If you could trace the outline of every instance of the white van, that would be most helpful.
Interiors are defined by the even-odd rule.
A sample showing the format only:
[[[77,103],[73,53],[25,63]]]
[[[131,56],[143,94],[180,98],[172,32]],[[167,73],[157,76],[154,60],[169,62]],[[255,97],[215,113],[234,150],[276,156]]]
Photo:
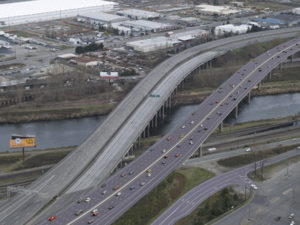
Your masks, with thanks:
[[[213,152],[217,150],[215,147],[211,147],[213,148],[208,148],[208,152]]]

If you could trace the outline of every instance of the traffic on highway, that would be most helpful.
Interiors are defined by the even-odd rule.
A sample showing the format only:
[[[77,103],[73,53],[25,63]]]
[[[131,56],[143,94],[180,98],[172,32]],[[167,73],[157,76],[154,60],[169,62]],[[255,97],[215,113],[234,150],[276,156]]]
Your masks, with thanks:
[[[296,38],[278,46],[266,52],[252,60],[236,72],[213,93],[200,104],[196,111],[191,114],[184,122],[171,131],[142,155],[124,168],[117,172],[104,183],[92,190],[88,195],[74,203],[67,208],[56,215],[49,215],[49,220],[42,223],[43,224],[96,224],[107,225],[113,222],[136,202],[160,182],[177,167],[190,157],[215,129],[250,91],[254,87],[270,72],[282,62],[292,55],[299,51],[300,38]]]

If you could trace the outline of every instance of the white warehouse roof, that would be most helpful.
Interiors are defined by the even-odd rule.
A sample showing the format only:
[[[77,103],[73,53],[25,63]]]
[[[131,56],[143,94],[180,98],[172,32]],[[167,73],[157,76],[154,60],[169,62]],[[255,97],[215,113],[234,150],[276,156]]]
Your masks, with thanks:
[[[128,20],[128,18],[112,14],[101,12],[86,12],[82,13],[79,13],[78,16],[80,17],[84,17],[93,19],[98,20],[109,22],[117,22],[121,21]]]
[[[134,20],[132,21],[126,21],[122,22],[122,25],[125,26],[130,27],[134,27],[138,28],[139,27],[143,27],[156,30],[157,29],[165,29],[172,26],[169,24],[161,23],[145,20]]]
[[[234,14],[240,12],[240,10],[233,9],[227,6],[217,6],[205,4],[201,4],[196,6],[198,10],[199,11],[203,13],[214,14],[220,14],[225,15]]]
[[[34,1],[17,2],[13,3],[1,4],[0,21],[4,21],[11,24],[18,24],[25,23],[30,21],[52,19],[57,19],[57,15],[63,17],[72,16],[76,16],[80,12],[88,10],[91,11],[101,10],[99,11],[109,10],[113,9],[117,3],[107,1],[99,0],[62,0],[32,0]]]
[[[155,51],[161,49],[168,48],[166,47],[171,47],[175,44],[180,43],[180,41],[162,36],[158,36],[160,37],[156,37],[149,39],[141,40],[129,42],[126,43],[126,45],[132,47],[134,50],[144,52],[148,52]]]
[[[160,14],[155,12],[148,11],[136,9],[128,9],[126,10],[122,10],[117,12],[117,14],[121,14],[122,15],[134,17],[148,19],[152,18],[156,18],[160,17]]]

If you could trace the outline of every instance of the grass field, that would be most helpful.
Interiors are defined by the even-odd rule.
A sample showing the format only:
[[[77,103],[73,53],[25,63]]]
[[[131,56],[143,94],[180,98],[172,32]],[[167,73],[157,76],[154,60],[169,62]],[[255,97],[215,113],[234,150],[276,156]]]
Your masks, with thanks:
[[[182,168],[173,172],[148,194],[140,200],[116,221],[113,225],[141,225],[150,224],[150,221],[161,213],[177,199],[182,195],[192,188],[205,181],[213,177],[215,175],[210,172],[200,168]]]

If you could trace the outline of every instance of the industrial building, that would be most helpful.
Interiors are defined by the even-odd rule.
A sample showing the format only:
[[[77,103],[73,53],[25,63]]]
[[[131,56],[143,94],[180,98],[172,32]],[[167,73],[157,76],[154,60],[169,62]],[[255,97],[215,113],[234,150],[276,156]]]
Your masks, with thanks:
[[[136,51],[144,52],[145,53],[155,51],[162,49],[168,48],[180,43],[180,41],[175,39],[169,38],[162,36],[158,36],[160,37],[155,37],[153,38],[135,41],[129,42],[126,43],[127,46],[131,47]]]
[[[3,26],[22,24],[26,24],[26,23],[43,21],[59,19],[69,17],[74,17],[78,15],[86,12],[107,11],[114,9],[118,4],[113,2],[98,0],[65,0],[61,1],[57,4],[51,0],[37,0],[33,1],[26,1],[3,4],[1,4],[0,27]]]
[[[112,28],[118,30],[118,33],[121,35],[129,36],[132,32],[131,28],[125,27],[120,25],[122,24],[119,22],[116,23],[112,23],[111,26]]]
[[[270,25],[287,26],[292,26],[300,24],[300,15],[283,14],[280,14],[269,17],[263,18],[256,18],[255,21],[260,23],[263,25]]]
[[[128,18],[112,14],[105,13],[101,12],[93,12],[91,13],[82,13],[77,16],[77,21],[80,22],[88,23],[94,25],[105,25],[109,24],[123,21],[128,20]]]
[[[10,48],[10,47],[9,43],[4,41],[0,40],[0,48],[8,48],[6,49]]]
[[[199,13],[207,15],[212,15],[227,16],[235,14],[240,13],[240,10],[234,9],[227,6],[217,6],[205,4],[200,4],[202,5],[197,5],[196,8]]]
[[[215,28],[214,32],[216,36],[221,36],[227,34],[241,34],[246,33],[251,29],[252,25],[248,24],[244,24],[236,26],[237,25],[229,24],[225,24],[227,25],[223,25],[215,27]]]
[[[205,37],[209,35],[209,31],[199,29],[195,29],[195,30],[186,31],[186,32],[175,33],[170,35],[170,38],[176,39],[180,41],[189,41],[194,39],[199,38]]]
[[[131,28],[135,31],[140,31],[155,32],[167,30],[174,28],[174,26],[169,24],[161,23],[145,20],[135,20],[133,21],[125,21],[121,23],[121,25],[127,27]]]
[[[299,15],[300,15],[300,8],[294,8],[292,11],[292,13]]]
[[[122,10],[117,12],[117,15],[124,16],[128,17],[128,18],[137,20],[142,19],[150,20],[154,19],[158,19],[160,16],[160,14],[155,12],[148,11],[136,9],[128,9],[126,10]]]

